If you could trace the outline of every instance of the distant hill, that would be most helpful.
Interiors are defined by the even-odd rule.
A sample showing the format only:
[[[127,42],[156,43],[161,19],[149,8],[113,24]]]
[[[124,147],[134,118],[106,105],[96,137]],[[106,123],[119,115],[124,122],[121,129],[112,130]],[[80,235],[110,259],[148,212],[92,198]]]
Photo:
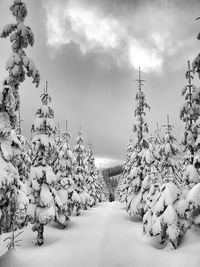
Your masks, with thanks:
[[[114,195],[116,187],[117,187],[119,180],[123,170],[122,169],[122,165],[118,165],[116,166],[107,168],[102,171],[104,179],[109,190],[109,193]]]
[[[110,167],[103,169],[103,174],[107,175],[109,177],[115,176],[121,174],[123,170],[122,169],[122,165],[116,165],[118,166]]]
[[[123,165],[124,161],[120,159],[109,158],[105,157],[95,157],[95,163],[97,167],[97,168],[102,169],[107,169],[113,167],[120,166],[118,165]]]

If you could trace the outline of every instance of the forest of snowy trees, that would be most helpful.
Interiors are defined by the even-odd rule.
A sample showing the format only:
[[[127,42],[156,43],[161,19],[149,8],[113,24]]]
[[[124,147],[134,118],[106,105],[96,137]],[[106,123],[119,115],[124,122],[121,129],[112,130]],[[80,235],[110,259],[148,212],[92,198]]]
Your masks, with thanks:
[[[0,93],[0,236],[9,236],[5,239],[9,251],[20,245],[20,236],[26,227],[31,224],[31,232],[35,232],[36,239],[32,242],[37,246],[42,246],[48,233],[45,229],[51,224],[56,225],[60,231],[68,230],[72,216],[78,216],[103,202],[113,201],[114,197],[126,207],[129,218],[142,222],[143,234],[150,237],[156,237],[161,248],[176,249],[181,243],[188,230],[195,226],[200,226],[200,89],[192,83],[196,74],[200,77],[200,53],[191,63],[188,59],[187,65],[185,86],[180,92],[185,102],[180,108],[180,119],[184,124],[184,130],[180,143],[178,137],[174,136],[174,127],[170,121],[170,116],[166,114],[166,122],[156,128],[154,132],[150,133],[146,114],[151,111],[143,89],[144,83],[140,68],[137,83],[138,88],[135,99],[133,128],[131,138],[126,149],[126,159],[123,167],[117,166],[103,170],[96,168],[93,144],[91,141],[85,146],[82,129],[79,128],[75,146],[71,145],[71,136],[66,118],[64,131],[60,128],[60,122],[55,122],[54,111],[51,105],[51,98],[47,82],[38,101],[38,108],[35,113],[35,117],[30,130],[31,138],[23,137],[22,126],[22,119],[20,113],[20,85],[28,78],[32,79],[33,86],[39,87],[42,78],[32,59],[27,56],[26,49],[34,44],[34,34],[29,26],[25,24],[27,13],[26,4],[20,0],[13,0],[10,10],[16,21],[4,26],[0,38],[8,38],[11,44],[12,52],[6,63],[7,76],[4,80]]]
[[[41,95],[41,107],[37,109],[31,131],[32,140],[27,140],[22,134],[20,112],[20,98],[19,94],[20,84],[24,81],[26,77],[31,77],[37,88],[40,82],[40,75],[33,62],[26,54],[25,49],[29,46],[34,46],[34,35],[30,27],[25,25],[25,19],[27,15],[26,4],[20,0],[15,0],[10,9],[17,22],[5,26],[1,34],[2,38],[9,38],[12,46],[13,53],[9,58],[6,64],[6,69],[8,72],[8,76],[4,81],[2,89],[0,93],[0,234],[7,233],[12,233],[12,237],[9,248],[15,247],[15,237],[14,233],[17,229],[21,229],[29,223],[33,225],[32,230],[38,233],[34,244],[41,245],[44,243],[44,229],[46,225],[52,222],[56,222],[64,228],[68,226],[69,221],[72,214],[79,216],[82,209],[86,209],[107,200],[108,196],[105,182],[100,171],[96,169],[92,143],[87,149],[84,145],[81,129],[78,133],[78,137],[74,149],[70,145],[70,134],[67,127],[67,121],[65,131],[61,131],[60,127],[54,122],[54,111],[51,106],[51,98],[48,91],[48,83]]]
[[[145,119],[146,112],[150,110],[149,106],[142,88],[144,81],[141,77],[141,73],[139,68],[138,91],[136,95],[135,116],[135,120],[133,124],[133,132],[135,135],[130,141],[127,147],[126,161],[123,167],[123,174],[118,185],[116,192],[116,196],[121,202],[126,204],[126,208],[128,213],[131,217],[140,219],[143,223],[143,232],[150,236],[157,236],[162,247],[177,248],[187,230],[194,225],[199,225],[200,221],[200,149],[200,89],[195,86],[192,82],[196,73],[200,75],[200,58],[199,54],[193,62],[191,67],[190,61],[187,62],[187,70],[185,75],[187,82],[181,93],[185,101],[183,105],[180,109],[180,118],[185,124],[185,130],[179,143],[173,134],[173,125],[170,124],[170,119],[168,114],[166,123],[159,128],[158,125],[154,133],[149,133],[149,127]]]

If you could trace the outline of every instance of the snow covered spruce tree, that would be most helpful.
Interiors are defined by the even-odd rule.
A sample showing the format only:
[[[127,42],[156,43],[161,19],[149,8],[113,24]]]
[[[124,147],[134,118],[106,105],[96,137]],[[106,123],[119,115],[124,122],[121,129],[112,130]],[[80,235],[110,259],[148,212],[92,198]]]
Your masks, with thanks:
[[[51,99],[48,93],[46,88],[41,96],[42,107],[37,110],[36,115],[36,119],[32,126],[33,137],[31,142],[32,156],[32,163],[30,175],[31,183],[31,187],[32,193],[30,196],[31,203],[29,207],[28,213],[31,221],[34,225],[32,229],[37,232],[37,238],[35,241],[35,245],[42,245],[44,241],[44,226],[52,221],[57,220],[63,224],[61,225],[65,225],[65,220],[68,221],[68,217],[63,213],[62,206],[62,202],[60,198],[56,189],[57,178],[53,170],[52,165],[52,158],[54,158],[54,153],[56,153],[55,136],[56,131],[56,127],[54,121],[54,112],[50,105]]]
[[[160,188],[163,183],[162,177],[161,174],[161,168],[160,164],[161,158],[161,146],[163,142],[160,135],[160,128],[159,130],[158,125],[157,123],[157,128],[155,132],[155,136],[151,136],[149,139],[149,147],[143,157],[143,161],[144,159],[146,163],[147,161],[148,170],[147,174],[142,184],[143,202],[144,207],[143,226],[143,232],[152,235],[152,219],[154,207],[157,202],[157,197],[159,196]]]
[[[86,185],[86,181],[88,174],[88,169],[86,157],[86,149],[83,142],[83,140],[81,128],[78,133],[78,137],[77,138],[75,147],[73,152],[76,159],[77,164],[75,170],[74,180],[75,184],[75,192],[78,194],[73,194],[73,199],[76,203],[75,207],[74,212],[77,215],[81,214],[80,213],[81,208],[86,209],[87,209],[88,205],[89,205],[90,199]]]
[[[92,144],[93,143],[89,142],[89,146],[87,150],[87,155],[86,157],[88,170],[88,174],[86,178],[86,185],[88,192],[89,196],[90,194],[90,199],[89,206],[91,207],[97,204],[98,200],[97,199],[97,191],[98,187],[97,180],[97,172],[95,164],[95,160],[93,150]]]
[[[183,95],[185,95],[185,99],[186,101],[181,111],[180,115],[181,119],[185,122],[185,137],[189,136],[189,142],[187,142],[188,138],[184,140],[185,142],[183,142],[185,155],[185,170],[183,176],[184,185],[186,201],[188,202],[188,220],[190,224],[200,225],[200,206],[199,199],[198,195],[200,194],[200,149],[200,89],[196,87],[192,84],[193,75],[197,72],[200,78],[200,53],[195,59],[192,64],[192,71],[190,66],[190,62],[188,60],[188,69],[186,73],[186,77],[188,80],[188,84],[183,90]],[[200,33],[197,38],[200,39]]]
[[[18,156],[18,164],[17,166],[20,177],[20,179],[28,188],[29,186],[29,176],[31,165],[31,159],[29,153],[30,144],[26,137],[22,135],[22,129],[21,125],[22,121],[21,118],[20,113],[19,111],[18,122],[18,126],[16,129],[17,138],[18,138],[21,144],[21,148],[20,152]]]
[[[98,169],[97,172],[97,183],[98,185],[96,191],[96,196],[99,203],[103,202],[108,201],[109,197],[109,191],[105,181],[102,169]]]
[[[24,82],[26,75],[30,78],[31,76],[36,87],[39,86],[40,76],[32,60],[26,56],[25,50],[29,45],[33,47],[34,41],[34,36],[31,28],[25,25],[24,21],[27,15],[27,11],[25,3],[20,0],[14,0],[10,8],[13,15],[16,19],[16,22],[6,25],[1,32],[1,37],[5,38],[9,37],[12,44],[12,49],[13,53],[7,61],[6,68],[8,71],[8,77],[4,80],[2,88],[0,92],[0,233],[14,231],[18,226],[19,221],[21,226],[25,218],[26,209],[28,201],[24,185],[20,179],[20,176],[17,167],[18,163],[16,159],[19,154],[20,154],[21,144],[14,130],[17,125],[17,117],[16,113],[20,107],[19,87],[20,83]]]
[[[97,169],[95,163],[94,153],[92,148],[92,144],[90,141],[89,146],[87,153],[87,158],[88,174],[86,180],[86,185],[90,196],[90,200],[89,204],[91,208],[93,206],[100,202],[106,201],[108,192],[107,191],[106,183],[105,182],[101,173]]]
[[[69,143],[69,140],[71,136],[66,127],[66,132],[61,133],[61,137],[62,141],[60,147],[59,146],[58,158],[58,162],[57,181],[56,188],[58,192],[58,194],[62,202],[62,214],[64,214],[66,218],[70,216],[72,214],[73,210],[76,205],[76,199],[80,197],[78,196],[74,189],[74,169],[76,165],[76,160],[72,152],[72,150]],[[58,223],[62,224],[61,221],[58,220]],[[64,223],[67,223],[67,220],[64,220]]]
[[[128,183],[127,176],[130,172],[131,166],[131,158],[133,151],[133,141],[132,137],[131,137],[129,142],[127,146],[126,153],[126,160],[123,166],[123,173],[118,184],[116,192],[117,196],[115,197],[122,203],[126,203],[127,201],[127,195]]]
[[[187,213],[186,215],[187,206],[185,201],[182,196],[181,191],[181,175],[179,163],[176,160],[177,154],[180,152],[178,146],[174,143],[175,139],[172,133],[172,127],[169,123],[169,118],[166,126],[165,124],[166,130],[163,142],[160,149],[161,156],[159,173],[160,172],[162,178],[162,182],[159,189],[157,183],[151,188],[149,198],[147,201],[147,205],[150,204],[150,208],[145,215],[143,219],[144,225],[144,231],[149,234],[160,237],[160,243],[164,246],[169,246],[176,249],[180,241],[181,236],[186,232],[188,226],[187,221]],[[153,197],[151,203],[148,202],[152,196]]]
[[[164,136],[162,145],[160,147],[161,160],[160,161],[160,172],[164,183],[170,181],[174,183],[178,186],[180,186],[181,182],[181,167],[177,159],[178,159],[178,155],[180,154],[180,150],[176,143],[176,139],[172,133],[173,126],[171,125],[170,124],[169,120],[169,116],[167,116],[167,124],[162,127],[166,128]]]
[[[127,203],[127,210],[130,216],[139,217],[137,218],[142,218],[144,214],[144,210],[142,204],[142,198],[141,191],[142,183],[146,175],[145,166],[142,160],[143,155],[148,147],[148,143],[145,138],[146,133],[148,133],[148,125],[145,121],[146,109],[150,109],[150,108],[146,101],[145,96],[142,90],[143,80],[141,78],[140,68],[139,71],[139,79],[137,80],[138,84],[138,91],[136,95],[136,103],[135,114],[136,120],[133,124],[133,131],[136,135],[133,145],[133,152],[131,156],[131,166],[130,171],[126,177],[127,181],[127,197],[126,195]]]
[[[159,152],[155,137],[151,137],[149,138],[148,139],[148,148],[144,150],[144,152],[142,156],[141,163],[144,167],[145,165],[144,172],[145,176],[142,182],[141,187],[141,198],[140,200],[143,214],[145,214],[146,210],[146,205],[150,189],[152,185],[162,182],[161,181],[160,168],[159,170],[160,164],[161,156]]]
[[[190,67],[190,63],[188,60],[188,69],[186,73],[186,77],[189,83],[184,87],[182,91],[182,95],[185,96],[185,102],[182,107],[180,111],[180,116],[181,120],[185,123],[185,130],[184,135],[182,139],[182,144],[184,147],[184,171],[183,179],[185,184],[186,189],[191,189],[196,183],[200,182],[198,171],[200,164],[200,160],[198,160],[197,156],[200,144],[199,128],[200,106],[200,89],[195,86],[192,83],[193,76],[194,72]]]

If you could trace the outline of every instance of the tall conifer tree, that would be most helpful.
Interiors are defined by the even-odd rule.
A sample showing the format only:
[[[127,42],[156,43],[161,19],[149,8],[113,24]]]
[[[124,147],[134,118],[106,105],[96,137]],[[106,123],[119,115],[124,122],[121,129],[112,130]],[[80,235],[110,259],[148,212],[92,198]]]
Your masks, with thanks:
[[[20,107],[19,87],[22,82],[24,82],[26,75],[30,78],[31,76],[36,87],[39,85],[40,77],[39,73],[31,59],[27,57],[25,50],[29,45],[33,47],[34,41],[34,35],[30,27],[26,26],[24,23],[27,13],[26,4],[20,0],[14,0],[10,8],[11,11],[17,22],[6,25],[3,29],[1,36],[3,38],[9,37],[12,44],[12,49],[13,53],[8,60],[6,64],[6,69],[8,72],[8,76],[3,83],[3,87],[0,92],[0,170],[0,233],[17,229],[17,221],[20,216],[19,210],[19,206],[25,208],[27,204],[27,199],[23,183],[20,180],[20,176],[17,167],[18,164],[16,155],[20,155],[21,144],[14,131],[17,126],[17,117],[16,113]]]
[[[146,175],[145,164],[142,163],[142,158],[143,154],[148,147],[148,143],[146,139],[146,135],[148,132],[148,125],[145,120],[146,110],[150,108],[146,101],[145,95],[143,91],[142,92],[142,87],[145,81],[141,77],[140,67],[139,69],[139,78],[136,80],[138,85],[138,91],[136,94],[136,106],[134,114],[135,116],[135,121],[133,124],[133,133],[135,133],[136,137],[133,144],[133,152],[131,156],[131,168],[129,173],[126,178],[128,187],[127,192],[127,209],[130,215],[130,216],[134,216],[142,218],[144,214],[142,203],[142,195],[141,193],[142,183]]]
[[[56,187],[57,179],[52,167],[52,157],[53,159],[56,152],[56,148],[55,139],[56,127],[54,121],[54,112],[50,105],[51,99],[47,91],[47,85],[46,88],[41,96],[42,107],[37,110],[36,115],[36,119],[32,126],[33,137],[31,142],[32,154],[32,164],[30,173],[32,194],[31,197],[31,204],[29,208],[29,215],[31,218],[31,222],[34,223],[33,230],[37,232],[37,238],[35,242],[36,245],[42,245],[44,241],[44,226],[49,223],[57,219],[63,222],[64,218],[60,218],[60,210],[62,210],[62,203],[55,188]]]

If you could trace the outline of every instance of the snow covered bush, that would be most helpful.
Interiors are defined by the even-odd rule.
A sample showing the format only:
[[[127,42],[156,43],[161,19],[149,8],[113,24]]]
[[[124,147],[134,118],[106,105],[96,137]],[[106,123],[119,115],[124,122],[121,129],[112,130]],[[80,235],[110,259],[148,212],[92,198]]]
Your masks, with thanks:
[[[10,8],[13,15],[16,19],[16,23],[9,24],[4,27],[1,33],[1,37],[5,38],[9,37],[12,44],[12,49],[13,53],[6,64],[6,68],[8,71],[8,77],[4,80],[2,89],[0,91],[0,170],[0,233],[13,231],[19,227],[23,226],[26,216],[26,210],[28,202],[28,199],[26,195],[26,189],[23,183],[20,179],[20,176],[18,170],[18,162],[17,160],[21,152],[21,143],[14,130],[16,127],[17,121],[17,117],[16,113],[19,109],[20,105],[19,92],[19,86],[25,79],[26,74],[33,79],[33,83],[37,86],[39,85],[40,77],[38,70],[34,66],[33,61],[26,56],[25,50],[29,45],[33,46],[34,43],[33,34],[30,27],[25,26],[24,21],[27,15],[27,11],[25,3],[21,2],[21,0],[14,0]]]

